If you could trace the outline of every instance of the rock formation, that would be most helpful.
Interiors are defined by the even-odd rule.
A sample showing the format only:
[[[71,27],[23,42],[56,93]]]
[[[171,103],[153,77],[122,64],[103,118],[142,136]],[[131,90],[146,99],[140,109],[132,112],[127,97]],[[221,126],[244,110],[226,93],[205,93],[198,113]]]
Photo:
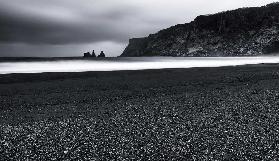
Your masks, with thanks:
[[[96,57],[95,51],[93,49],[91,56],[92,57]]]
[[[91,54],[89,52],[85,52],[87,53],[84,53],[84,57],[91,57]]]
[[[98,57],[106,57],[103,51],[102,50],[99,56],[98,54]]]
[[[279,2],[260,7],[245,8],[209,15],[198,16],[194,21],[185,24],[181,24],[162,30],[155,34],[152,34],[147,37],[130,39],[128,45],[121,56],[125,57],[146,56],[246,56],[261,55],[270,53],[279,52]]]

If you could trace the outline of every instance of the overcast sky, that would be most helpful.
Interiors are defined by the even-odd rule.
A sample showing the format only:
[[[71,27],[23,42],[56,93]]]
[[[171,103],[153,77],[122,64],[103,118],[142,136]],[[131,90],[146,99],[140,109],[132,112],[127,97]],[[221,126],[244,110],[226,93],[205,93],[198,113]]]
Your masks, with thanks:
[[[98,53],[103,49],[108,56],[119,56],[127,45],[129,38],[136,37],[142,37],[179,23],[184,23],[192,21],[197,15],[208,14],[244,7],[261,6],[275,1],[273,0],[170,0],[74,0],[0,0],[0,56],[40,56],[44,57],[51,56],[79,56],[84,52],[94,49]]]

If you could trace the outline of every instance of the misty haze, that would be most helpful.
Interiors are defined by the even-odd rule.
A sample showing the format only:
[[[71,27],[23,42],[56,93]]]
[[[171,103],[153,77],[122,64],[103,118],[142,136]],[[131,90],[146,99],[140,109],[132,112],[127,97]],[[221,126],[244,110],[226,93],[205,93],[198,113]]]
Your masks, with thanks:
[[[0,74],[21,73],[31,73],[54,72],[75,72],[98,71],[110,71],[133,70],[163,69],[180,68],[207,67],[214,67],[231,66],[251,64],[272,63],[279,63],[279,57],[272,56],[270,57],[214,57],[208,58],[204,57],[196,58],[190,58],[154,57],[132,58],[120,58],[108,60],[82,60],[50,61],[43,61],[35,62],[37,61],[25,62],[8,62],[0,63]]]

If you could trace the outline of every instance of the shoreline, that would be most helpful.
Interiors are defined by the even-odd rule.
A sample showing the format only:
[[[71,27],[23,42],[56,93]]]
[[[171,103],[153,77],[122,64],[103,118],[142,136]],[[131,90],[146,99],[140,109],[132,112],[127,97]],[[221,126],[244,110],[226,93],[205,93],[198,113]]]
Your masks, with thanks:
[[[168,72],[175,71],[184,71],[188,72],[202,70],[213,70],[214,72],[214,69],[219,70],[243,69],[246,68],[263,68],[261,67],[268,68],[277,67],[277,65],[279,69],[279,63],[259,63],[261,64],[257,64],[235,65],[231,66],[209,67],[202,67],[180,68],[173,68],[153,69],[149,69],[131,70],[127,70],[105,71],[95,71],[73,72],[53,72],[31,73],[16,73],[0,74],[0,84],[19,83],[39,81],[47,81],[63,79],[80,78],[85,78],[96,75],[108,76],[113,75],[117,75],[118,73],[123,74],[134,74],[132,73],[141,74],[147,74],[155,72],[159,72],[168,71]]]
[[[74,57],[0,57],[0,63],[7,62],[25,62],[44,61],[55,61],[80,60],[111,60],[123,59],[123,60],[131,58],[172,58],[221,58],[221,57],[221,56],[208,56],[207,57],[197,56],[179,57],[175,56],[156,56],[138,57],[123,57],[119,56],[115,57],[107,57],[103,58],[93,57],[89,58],[91,57],[76,56],[72,56]],[[222,56],[222,57],[229,58],[245,57],[249,58],[258,57],[278,57],[278,53],[270,53],[272,54],[260,55],[253,56],[249,55],[231,56]]]
[[[75,73],[86,72],[94,72],[117,71],[115,72],[124,71],[130,71],[149,70],[180,69],[216,67],[231,67],[247,65],[274,64],[279,64],[279,57],[236,57],[216,58],[218,57],[210,58],[205,58],[201,57],[197,58],[177,58],[155,57],[153,58],[112,58],[84,59],[64,60],[66,59],[47,61],[43,60],[37,61],[26,61],[4,62],[0,62],[0,75],[8,74],[33,73],[70,73],[77,72]]]

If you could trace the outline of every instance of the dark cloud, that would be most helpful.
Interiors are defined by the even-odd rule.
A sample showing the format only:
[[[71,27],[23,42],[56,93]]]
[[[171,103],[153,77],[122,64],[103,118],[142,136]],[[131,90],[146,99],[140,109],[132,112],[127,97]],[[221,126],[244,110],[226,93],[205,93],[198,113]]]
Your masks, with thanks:
[[[209,1],[199,0],[172,0],[174,1],[165,0],[77,0],[0,0],[0,56],[51,56],[56,55],[58,56],[77,55],[85,49],[95,48],[99,49],[104,48],[110,51],[112,55],[120,55],[122,50],[127,42],[129,38],[145,36],[158,30],[179,23],[184,23],[194,19],[197,15],[217,12],[229,9],[248,6],[259,6],[273,1],[271,0],[259,0],[256,2],[253,0],[242,1],[244,0],[213,0]]]
[[[1,33],[0,42],[21,42],[25,43],[38,44],[42,43],[47,44],[57,44],[86,43],[91,42],[93,43],[103,41],[108,41],[123,42],[127,40],[127,38],[131,32],[123,30],[124,29],[117,24],[116,25],[117,21],[127,22],[128,20],[126,15],[130,15],[131,11],[112,11],[103,15],[99,15],[100,17],[89,15],[85,16],[79,15],[78,19],[69,22],[64,20],[62,16],[61,21],[53,19],[52,17],[48,17],[44,16],[40,17],[32,14],[33,13],[22,13],[18,16],[15,9],[11,9],[7,12],[2,12],[6,9],[0,7],[2,11],[0,17],[0,35]],[[8,13],[12,11],[16,13]]]

